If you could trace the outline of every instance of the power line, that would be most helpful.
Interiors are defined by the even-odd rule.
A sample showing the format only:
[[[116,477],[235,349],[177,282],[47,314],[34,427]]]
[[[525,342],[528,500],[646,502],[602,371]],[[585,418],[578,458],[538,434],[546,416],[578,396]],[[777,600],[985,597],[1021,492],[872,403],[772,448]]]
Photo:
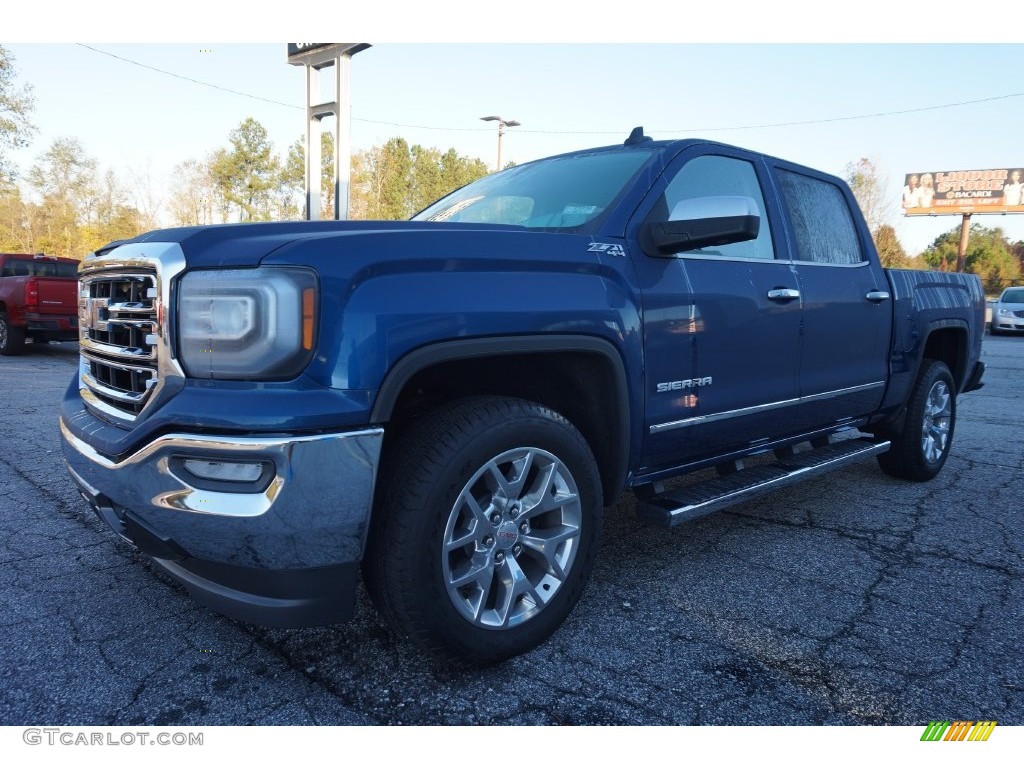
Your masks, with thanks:
[[[298,110],[303,110],[301,106],[282,102],[228,88],[165,70],[83,44],[77,42],[76,45],[123,62],[196,84],[236,95]],[[490,132],[488,128],[455,128],[397,123],[377,120],[353,117],[354,121],[399,127],[429,130]]]
[[[106,56],[140,67],[192,83],[241,96],[254,99],[273,104],[301,110],[303,108],[296,105],[277,101],[256,95],[242,92],[185,76],[155,67],[80,43],[76,43],[76,45]]]
[[[945,104],[857,115],[809,120],[745,126],[693,128],[674,132],[703,132],[733,130],[740,130],[807,125],[883,117],[937,110],[1021,97],[1024,96],[1024,92],[1020,92]]]
[[[460,127],[454,128],[397,123],[354,117],[351,120],[367,123],[384,125],[398,127],[413,128],[427,130],[451,131],[494,132],[487,128],[478,128]]]
[[[651,133],[666,134],[684,134],[801,126],[877,118],[939,110],[1022,97],[1024,92],[1013,93],[945,104],[855,115],[775,123],[734,126],[714,126],[668,130],[650,129]],[[165,70],[83,44],[76,45],[117,60],[202,86],[284,107],[302,110],[298,105],[286,103],[206,82]],[[400,123],[354,117],[353,121],[404,128],[441,131],[479,132],[491,130],[486,128],[432,126]],[[551,130],[518,128],[517,133],[556,135],[621,135],[621,130],[607,131]]]

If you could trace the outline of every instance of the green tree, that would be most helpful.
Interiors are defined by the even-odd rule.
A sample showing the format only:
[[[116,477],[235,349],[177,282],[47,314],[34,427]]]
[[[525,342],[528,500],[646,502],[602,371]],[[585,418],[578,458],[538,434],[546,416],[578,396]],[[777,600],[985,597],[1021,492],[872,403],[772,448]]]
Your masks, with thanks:
[[[408,143],[402,138],[394,138],[386,142],[379,153],[377,167],[379,182],[376,213],[371,213],[372,218],[396,220],[406,219],[412,214],[411,193],[413,187],[412,170],[412,160]]]
[[[97,201],[96,174],[97,161],[87,155],[78,140],[73,138],[57,138],[30,170],[28,176],[29,183],[41,197],[41,203],[29,209],[34,248],[53,255],[80,258],[89,250],[81,237],[80,226],[91,218]]]
[[[446,194],[488,173],[486,164],[481,159],[462,156],[453,148],[443,153],[437,149],[416,145],[410,148],[404,139],[394,137],[381,147],[358,153],[353,157],[352,218],[387,219],[404,220]]]
[[[1018,261],[1021,269],[1021,273],[1024,274],[1024,240],[1020,240],[1010,246],[1011,252]]]
[[[126,192],[112,170],[107,170],[97,184],[94,206],[91,219],[81,226],[80,239],[84,252],[90,252],[112,241],[131,238],[150,228],[142,213],[134,206],[128,204]]]
[[[214,223],[215,191],[214,184],[208,164],[194,159],[189,159],[175,166],[173,173],[174,182],[172,188],[169,203],[170,213],[174,224],[180,226],[206,225]]]
[[[33,246],[29,217],[29,209],[18,188],[12,185],[9,189],[0,190],[0,251],[13,252],[33,252]]]
[[[15,85],[16,70],[14,65],[15,59],[6,48],[0,46],[0,188],[9,187],[15,175],[13,166],[5,155],[5,150],[25,146],[35,129],[28,119],[34,105],[31,86],[27,84],[19,87]]]
[[[442,174],[445,188],[442,194],[446,194],[488,174],[488,169],[485,163],[478,158],[474,159],[459,155],[454,148],[450,148],[441,158]]]
[[[898,238],[895,229],[890,225],[886,224],[879,227],[873,234],[873,239],[881,261],[882,265],[889,268],[906,268],[911,266],[911,262]]]
[[[854,195],[871,232],[875,233],[883,226],[889,223],[892,215],[892,204],[886,192],[887,182],[874,162],[867,158],[862,158],[845,166],[844,176]]]
[[[435,148],[427,148],[420,145],[415,145],[411,148],[413,181],[410,194],[411,200],[410,209],[414,213],[424,208],[444,195],[448,190],[443,174],[440,151]]]
[[[1000,292],[1003,288],[1019,280],[1021,273],[1021,264],[1015,257],[1002,229],[998,228],[988,228],[975,224],[971,226],[965,262],[965,271],[979,275],[987,294],[992,295]],[[943,271],[955,271],[960,238],[960,227],[955,228],[937,237],[921,256],[930,267]]]
[[[279,177],[279,161],[273,153],[273,146],[264,127],[254,118],[249,117],[229,133],[230,150],[217,150],[211,159],[210,172],[216,189],[222,200],[222,210],[234,205],[240,221],[255,221],[270,219],[272,194]]]
[[[280,189],[282,198],[280,218],[297,218],[305,214],[305,138],[301,137],[290,146],[279,174]],[[334,159],[335,147],[333,134],[322,130],[321,135],[321,218],[327,219],[334,217]]]

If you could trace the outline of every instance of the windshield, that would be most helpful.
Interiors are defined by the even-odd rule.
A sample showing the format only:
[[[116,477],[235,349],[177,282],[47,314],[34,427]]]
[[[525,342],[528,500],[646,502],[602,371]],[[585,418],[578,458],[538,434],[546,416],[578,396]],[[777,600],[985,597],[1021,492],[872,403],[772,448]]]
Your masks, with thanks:
[[[1004,293],[1000,300],[1003,303],[1024,304],[1024,288],[1015,288],[1013,289],[1007,289]]]
[[[651,155],[651,149],[615,150],[553,158],[519,166],[479,179],[435,203],[412,218],[416,221],[440,221],[515,225],[531,228],[577,228],[595,219],[612,204],[626,185]]]

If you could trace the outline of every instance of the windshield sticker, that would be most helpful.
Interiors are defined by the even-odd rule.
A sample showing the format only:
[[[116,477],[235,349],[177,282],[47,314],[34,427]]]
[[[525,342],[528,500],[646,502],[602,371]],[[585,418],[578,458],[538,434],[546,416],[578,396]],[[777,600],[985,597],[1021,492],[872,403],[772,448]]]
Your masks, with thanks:
[[[428,220],[441,222],[446,221],[457,214],[484,198],[483,194],[475,197],[471,197],[460,201],[430,217]]]
[[[563,210],[563,215],[591,215],[599,211],[598,206],[594,205],[567,205]]]
[[[625,257],[625,252],[623,246],[619,244],[600,243],[596,242],[590,244],[588,251],[591,252],[605,253],[611,256]]]

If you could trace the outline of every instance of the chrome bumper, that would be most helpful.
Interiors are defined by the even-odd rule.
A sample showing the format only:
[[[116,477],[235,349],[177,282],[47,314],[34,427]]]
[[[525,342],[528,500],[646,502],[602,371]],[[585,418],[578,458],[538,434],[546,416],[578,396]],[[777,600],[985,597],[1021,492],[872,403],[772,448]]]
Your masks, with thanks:
[[[75,436],[62,419],[63,452],[70,471],[85,499],[113,529],[148,553],[162,560],[196,560],[262,570],[312,569],[359,562],[367,536],[383,432],[380,428],[322,435],[283,437],[230,437],[177,434],[163,435],[125,459],[116,462],[94,451],[86,442]],[[270,469],[264,478],[253,483],[211,482],[190,474],[183,466],[184,459],[265,463]]]

